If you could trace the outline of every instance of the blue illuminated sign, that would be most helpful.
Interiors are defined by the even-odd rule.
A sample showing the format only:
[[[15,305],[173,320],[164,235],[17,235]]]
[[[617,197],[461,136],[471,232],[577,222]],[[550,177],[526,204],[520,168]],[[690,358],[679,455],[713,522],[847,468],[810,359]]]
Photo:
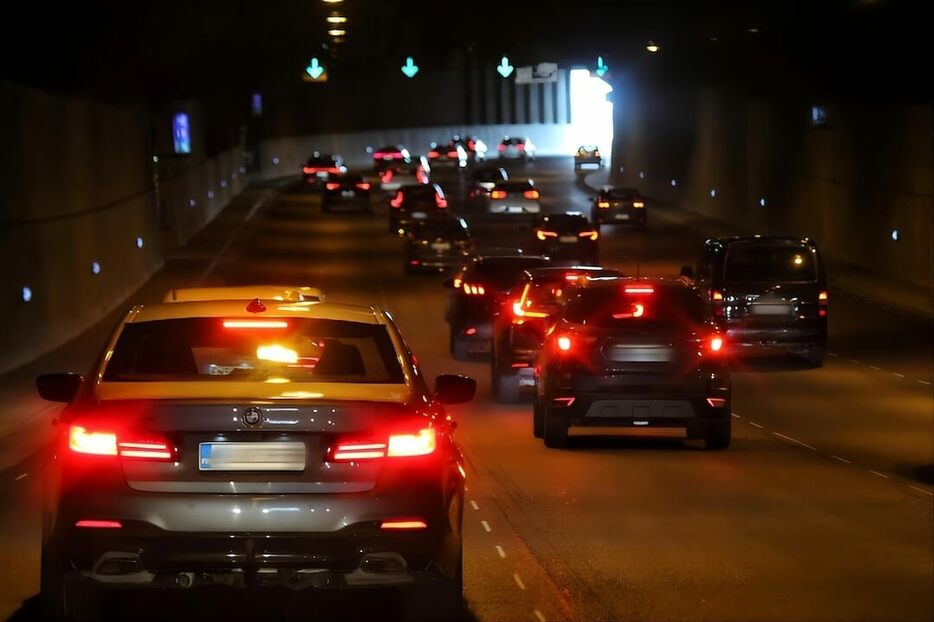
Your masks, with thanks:
[[[173,134],[174,150],[176,154],[190,154],[191,148],[189,117],[187,113],[176,113],[173,118]]]
[[[252,112],[254,116],[261,116],[263,111],[263,104],[262,97],[261,93],[254,93],[252,96]]]

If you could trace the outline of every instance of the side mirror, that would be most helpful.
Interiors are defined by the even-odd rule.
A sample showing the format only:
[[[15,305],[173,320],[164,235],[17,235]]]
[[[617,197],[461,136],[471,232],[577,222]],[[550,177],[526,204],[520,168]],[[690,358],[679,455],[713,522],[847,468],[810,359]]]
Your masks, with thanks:
[[[685,266],[681,268],[680,275],[682,278],[687,279],[693,281],[695,277],[694,269],[689,266]]]
[[[41,375],[37,378],[36,383],[37,389],[39,394],[43,399],[48,401],[70,403],[75,397],[84,379],[81,375],[73,373],[58,373]]]
[[[466,376],[445,374],[437,377],[435,384],[435,399],[444,404],[456,404],[468,402],[473,399],[477,388],[477,384],[475,380]]]

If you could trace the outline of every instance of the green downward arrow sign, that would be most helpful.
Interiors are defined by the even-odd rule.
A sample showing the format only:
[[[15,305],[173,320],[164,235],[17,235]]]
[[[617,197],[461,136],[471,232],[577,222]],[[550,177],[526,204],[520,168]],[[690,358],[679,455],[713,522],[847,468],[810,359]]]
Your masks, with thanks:
[[[313,80],[317,80],[325,71],[324,67],[320,65],[318,59],[314,56],[305,70],[305,71]]]
[[[419,67],[415,65],[412,57],[406,57],[406,63],[401,68],[401,70],[405,76],[409,78],[413,78],[419,71]]]
[[[602,56],[598,56],[597,63],[596,72],[599,77],[603,77],[608,70],[608,66],[604,64],[604,60],[603,60]]]

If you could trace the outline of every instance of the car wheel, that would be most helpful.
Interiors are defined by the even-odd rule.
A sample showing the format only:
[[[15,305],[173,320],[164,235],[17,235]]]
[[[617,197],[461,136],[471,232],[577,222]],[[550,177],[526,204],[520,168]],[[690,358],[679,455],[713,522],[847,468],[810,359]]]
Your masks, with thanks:
[[[567,446],[568,438],[568,423],[566,418],[554,412],[554,410],[546,406],[543,410],[544,419],[543,436],[545,446],[549,448],[563,448]]]
[[[826,355],[826,346],[814,345],[803,352],[803,358],[813,367],[818,368],[823,366]]]
[[[418,586],[409,592],[404,609],[403,618],[427,622],[460,622],[466,618],[463,595],[463,555],[461,551],[457,564],[455,576],[451,578],[440,576]]]
[[[519,382],[519,374],[510,374],[496,373],[494,379],[494,384],[496,396],[500,402],[512,404],[518,403],[520,399]]]
[[[542,438],[544,433],[544,418],[543,409],[541,405],[541,400],[536,396],[533,405],[533,436],[536,438]]]
[[[731,438],[732,416],[728,416],[724,419],[710,423],[706,432],[704,440],[706,449],[711,450],[721,450],[730,446]]]
[[[88,622],[99,620],[101,616],[101,595],[99,590],[76,574],[66,570],[59,564],[51,563],[49,555],[43,550],[41,566],[39,605],[43,620],[50,622]]]

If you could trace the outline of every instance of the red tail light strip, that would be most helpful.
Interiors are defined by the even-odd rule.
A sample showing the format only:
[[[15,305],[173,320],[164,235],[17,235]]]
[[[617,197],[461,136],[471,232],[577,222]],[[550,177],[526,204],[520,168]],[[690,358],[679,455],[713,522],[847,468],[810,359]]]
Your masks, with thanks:
[[[106,520],[80,520],[75,523],[75,527],[82,528],[113,529],[117,529],[122,528],[122,524],[118,521]]]

